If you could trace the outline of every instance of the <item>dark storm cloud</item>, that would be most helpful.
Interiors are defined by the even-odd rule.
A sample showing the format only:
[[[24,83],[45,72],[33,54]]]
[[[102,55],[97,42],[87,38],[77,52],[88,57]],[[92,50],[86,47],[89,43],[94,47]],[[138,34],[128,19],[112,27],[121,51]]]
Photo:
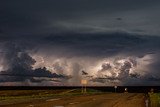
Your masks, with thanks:
[[[144,77],[146,80],[155,82],[159,82],[160,80],[160,71],[159,73],[160,65],[160,54],[158,54],[155,58],[153,63],[151,65],[150,63],[150,68],[151,72],[146,75],[146,77]]]
[[[53,34],[44,38],[40,40],[42,44],[33,44],[35,45],[32,49],[32,46],[29,46],[24,43],[20,42],[14,43],[16,42],[7,42],[10,43],[4,46],[4,47],[6,66],[8,65],[9,69],[5,72],[1,72],[3,77],[1,77],[1,81],[4,82],[4,80],[9,81],[9,80],[18,81],[24,81],[29,80],[32,82],[39,81],[43,81],[44,79],[40,79],[36,80],[35,81],[33,77],[40,77],[56,78],[69,79],[70,77],[63,75],[58,74],[54,74],[44,68],[44,69],[38,68],[40,69],[32,70],[32,66],[35,62],[33,58],[29,56],[29,51],[35,49],[34,47],[39,50],[40,49],[44,49],[48,50],[43,52],[47,54],[50,53],[58,56],[60,55],[56,52],[64,53],[59,56],[64,57],[100,57],[104,58],[112,56],[119,54],[125,54],[127,58],[127,56],[138,56],[136,57],[142,56],[142,59],[145,55],[152,54],[157,54],[157,60],[160,56],[159,55],[160,37],[158,36],[151,36],[132,34],[121,32],[117,32],[115,33],[108,33],[104,34],[93,33],[95,34],[89,33],[76,33],[72,34],[68,33],[68,34],[59,35]],[[123,77],[127,79],[124,80],[129,81],[135,78],[145,82],[146,80],[150,80],[143,77],[143,78],[135,74],[129,74],[129,71],[131,67],[131,63],[127,62],[121,68],[122,73],[121,71],[120,77],[109,77],[107,76],[103,78],[98,77],[91,80],[93,82],[100,82],[104,83],[106,82],[117,81],[117,80],[121,81]],[[82,65],[77,64],[73,64],[72,69],[73,67],[73,82],[75,85],[78,84],[79,78],[79,72],[84,68],[80,66]],[[58,64],[54,65],[56,66],[55,70],[59,71],[60,73],[62,69],[64,73],[66,71],[65,70]],[[133,66],[137,66],[137,62],[133,59],[129,59]],[[157,61],[153,64],[151,68],[155,66],[159,65],[159,61],[154,60]],[[158,72],[155,68],[154,71],[150,73],[155,75],[159,73]],[[107,69],[107,66],[103,66],[104,69]],[[63,52],[65,48],[66,52]],[[10,77],[9,79],[7,78]],[[124,84],[126,83],[125,81]]]
[[[39,77],[56,78],[60,78],[67,79],[68,77],[64,75],[53,73],[52,73],[44,67],[45,68],[38,68],[33,70],[32,64],[33,66],[36,62],[27,52],[27,48],[24,46],[19,44],[13,43],[15,44],[11,43],[10,44],[6,44],[5,49],[5,59],[4,66],[8,69],[0,72],[0,82],[16,82],[20,81],[22,82],[26,80],[30,80],[36,82],[36,80],[32,77]],[[39,81],[40,83],[40,80]]]
[[[140,76],[140,74],[136,73],[131,73],[129,76],[132,78],[139,78]]]
[[[139,60],[132,61],[135,59],[133,58],[128,58],[128,62],[127,60],[125,61],[120,60],[116,62],[123,61],[119,63],[119,65],[118,66],[115,62],[114,68],[115,66],[116,70],[111,70],[107,71],[107,73],[105,74],[102,74],[102,73],[98,76],[91,79],[90,81],[100,83],[118,83],[118,82],[122,84],[123,85],[158,85],[158,84],[160,80],[159,71],[158,72],[158,67],[154,66],[155,64],[159,65],[159,62],[152,63],[152,64],[147,66],[149,66],[149,72],[147,72],[144,76],[141,72],[143,68],[144,67],[140,66],[142,68],[138,69],[133,70],[135,69],[133,68],[139,65],[137,64],[136,66],[135,63],[139,63],[140,62],[136,62]],[[157,61],[160,59],[155,59],[157,58],[153,59],[143,60],[144,61],[155,60],[153,61],[157,60]],[[115,73],[118,72],[118,73],[117,77],[114,73]],[[106,74],[108,73],[109,73],[113,75],[108,75]],[[100,71],[104,69],[102,67]],[[99,71],[98,73],[100,73]],[[102,64],[103,66],[103,63]]]
[[[31,82],[35,82],[50,81],[55,81],[57,82],[61,80],[52,80],[55,79],[67,79],[72,78],[64,75],[53,73],[52,73],[48,70],[45,69],[47,68],[37,68],[37,69],[29,71],[30,70],[26,71],[22,71],[21,69],[21,73],[13,71],[12,72],[10,71],[11,72],[5,71],[1,71],[0,76],[0,82],[23,82],[27,80],[30,80]]]
[[[9,36],[20,36],[25,35],[25,37],[31,36],[35,35],[46,34],[61,32],[75,32],[75,30],[79,32],[102,31],[102,29],[108,29],[113,30],[117,27],[121,27],[121,29],[126,29],[125,26],[132,28],[128,30],[139,32],[140,31],[147,31],[148,27],[152,29],[152,32],[157,32],[157,28],[158,26],[154,23],[159,23],[159,17],[156,11],[154,11],[153,7],[159,7],[159,0],[149,1],[151,0],[124,0],[120,1],[114,0],[75,0],[53,0],[55,1],[47,0],[43,1],[37,0],[31,1],[33,0],[22,0],[24,1],[16,0],[12,1],[8,0],[2,0],[0,3],[0,11],[1,15],[0,20],[0,29]],[[152,26],[145,25],[145,21],[151,25],[152,21],[154,25]],[[138,28],[139,23],[143,25],[140,26],[147,26],[144,28]],[[136,13],[133,12],[134,17],[129,17],[131,12],[131,16],[133,11]],[[146,15],[146,20],[143,20]],[[142,14],[144,17],[141,17],[141,12]],[[117,19],[124,19],[122,20],[115,20]],[[119,26],[120,23],[123,26]],[[146,14],[150,15],[147,17]],[[148,17],[153,16],[152,18]],[[135,24],[131,22],[135,22]],[[140,14],[139,12],[140,9]]]
[[[129,72],[132,67],[132,64],[130,62],[126,61],[125,61],[123,65],[122,65],[120,69],[119,78],[122,79],[127,78],[129,76]]]
[[[105,58],[111,56],[122,54],[129,56],[136,56],[140,58],[152,53],[157,55],[156,58],[160,59],[159,51],[160,49],[160,38],[159,21],[160,17],[159,13],[160,1],[158,0],[150,1],[152,0],[123,0],[119,1],[115,0],[44,0],[22,0],[24,1],[16,0],[13,1],[9,0],[0,0],[0,40],[2,49],[1,56],[6,59],[3,63],[8,70],[4,73],[9,73],[4,77],[0,77],[1,81],[24,81],[28,79],[32,81],[37,81],[32,77],[48,77],[67,78],[67,76],[58,74],[53,74],[44,68],[40,68],[35,70],[32,69],[32,65],[35,64],[35,60],[30,56],[30,52],[35,54],[39,52],[47,55],[51,55],[61,57],[101,57]],[[72,69],[74,69],[73,74],[75,77],[75,84],[79,81],[78,74],[83,68],[79,64],[75,64]],[[157,70],[160,66],[159,60],[155,60],[155,61],[150,68],[154,71],[150,74],[155,75],[160,73]],[[65,69],[57,64],[54,71],[65,72]],[[139,74],[133,74],[129,76],[131,77],[139,79]],[[129,65],[128,65],[121,69],[123,71],[130,69]],[[137,65],[136,61],[130,60],[135,67]],[[106,82],[106,81],[98,77],[98,81]],[[109,80],[113,80],[118,78],[111,78],[105,77]],[[106,70],[109,67],[103,66]],[[125,73],[125,75],[129,75],[127,71]],[[11,45],[7,46],[3,44],[7,44],[6,43]],[[9,77],[12,75],[13,77]]]
[[[106,64],[102,64],[101,68],[102,67],[101,71],[103,71],[101,72],[108,70],[112,68],[112,66],[108,63]]]
[[[60,74],[52,73],[44,67],[45,68],[38,68],[34,70],[33,76],[38,77],[44,77],[57,78],[67,78],[67,76]]]
[[[0,28],[0,34],[4,33],[3,32]]]
[[[47,43],[56,47],[56,46],[63,49],[63,48],[68,49],[71,54],[74,55],[74,54],[79,56],[103,56],[105,57],[117,54],[118,53],[123,53],[136,56],[145,55],[151,53],[157,53],[159,50],[160,41],[160,37],[158,36],[146,36],[126,33],[118,32],[120,33],[116,33],[98,34],[80,34],[54,35],[49,36],[44,39],[46,43]],[[68,51],[67,50],[65,55],[67,55]]]
[[[54,70],[55,71],[61,73],[62,75],[65,70],[65,69],[62,67],[66,65],[61,66],[59,62],[57,62],[53,64]]]
[[[25,71],[21,70],[21,71],[16,70],[18,71],[13,70],[15,71],[1,71],[0,74],[0,82],[23,82],[27,80],[30,80],[31,82],[35,82],[50,81],[54,81],[58,82],[59,81],[60,83],[60,80],[53,80],[53,78],[56,79],[67,79],[71,78],[71,77],[59,74],[53,73],[52,73],[48,70],[45,69],[47,68],[38,68],[34,70],[32,70],[28,71],[30,70]],[[34,78],[39,78],[37,79]]]

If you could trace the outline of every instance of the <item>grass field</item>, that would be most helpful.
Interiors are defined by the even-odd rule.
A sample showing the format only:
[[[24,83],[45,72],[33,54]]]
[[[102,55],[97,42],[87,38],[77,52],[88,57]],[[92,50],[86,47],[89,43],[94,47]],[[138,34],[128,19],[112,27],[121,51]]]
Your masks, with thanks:
[[[160,107],[160,93],[149,93],[148,96],[149,94],[150,102],[150,106],[153,107]]]
[[[33,92],[29,90],[16,90],[12,91],[12,93],[9,91],[1,91],[1,95],[5,93],[6,93],[4,98],[0,100],[0,107],[145,107],[144,99],[144,95],[146,94],[140,93],[115,93],[109,92],[111,93],[106,92],[104,93],[94,90],[91,89],[91,90],[88,89],[87,93],[81,93],[81,90],[79,89],[74,89],[70,90],[64,90],[60,92],[58,89],[58,91],[54,90],[33,90]],[[21,93],[21,95],[18,95],[18,93]],[[13,92],[15,91],[16,93]],[[22,93],[24,92],[25,94]],[[14,95],[9,95],[12,94]],[[33,96],[34,94],[34,98]]]
[[[83,96],[89,97],[90,96],[98,95],[102,96],[103,94],[107,96],[106,97],[111,93],[113,97],[116,93],[111,92],[106,92],[96,91],[98,90],[88,88],[86,93],[81,93],[81,89],[80,88],[78,89],[58,89],[40,90],[0,90],[0,106],[7,107],[9,107],[6,105],[12,105],[26,103],[24,104],[28,104],[32,102],[47,101],[51,101],[47,99],[49,99],[53,100],[54,99],[66,99],[66,102],[68,98],[74,98],[82,97],[82,99],[84,99]],[[148,93],[149,99],[149,106],[147,107],[160,107],[160,93]],[[124,98],[125,98],[126,95],[131,95],[129,94],[121,93]],[[137,92],[136,97],[140,95]],[[133,98],[132,103],[135,100],[137,100]],[[117,99],[117,101],[120,101],[121,97],[120,99]],[[130,99],[130,97],[126,98],[129,99]],[[116,107],[120,107],[122,106],[118,106]],[[62,102],[64,101],[59,101]],[[144,106],[139,106],[142,107]],[[141,94],[143,94],[142,92]],[[133,93],[133,97],[134,95]],[[130,96],[132,97],[132,95]],[[19,107],[21,107],[20,105]],[[118,95],[118,92],[117,94]]]
[[[62,89],[58,90],[58,89],[56,90],[0,90],[0,105],[4,104],[17,103],[23,102],[26,101],[41,99],[54,98],[60,97],[75,96],[82,95],[85,93],[81,93],[81,89]],[[102,92],[92,89],[87,89],[87,93],[84,94],[90,94],[88,95],[100,93]]]
[[[63,92],[68,91],[66,90],[1,90],[0,93],[0,100],[15,99],[19,98],[17,99],[24,98],[37,98],[49,96],[58,95]]]

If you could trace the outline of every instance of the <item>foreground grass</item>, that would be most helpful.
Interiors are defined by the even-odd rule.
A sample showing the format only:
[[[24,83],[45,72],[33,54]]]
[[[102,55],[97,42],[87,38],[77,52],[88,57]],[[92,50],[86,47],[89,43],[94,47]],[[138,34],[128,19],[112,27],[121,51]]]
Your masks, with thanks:
[[[0,105],[3,104],[18,103],[22,102],[26,102],[26,101],[28,102],[34,100],[41,99],[56,98],[62,97],[75,96],[86,94],[86,95],[97,94],[102,93],[99,91],[91,89],[87,89],[87,93],[81,93],[81,89],[74,89],[70,90],[62,89],[60,90],[0,90]]]
[[[38,98],[53,96],[54,94],[54,96],[58,95],[63,92],[68,90],[2,90],[4,91],[0,91],[0,100],[5,100],[16,99],[31,98]]]
[[[153,107],[160,107],[160,93],[149,93],[150,102],[150,106]]]

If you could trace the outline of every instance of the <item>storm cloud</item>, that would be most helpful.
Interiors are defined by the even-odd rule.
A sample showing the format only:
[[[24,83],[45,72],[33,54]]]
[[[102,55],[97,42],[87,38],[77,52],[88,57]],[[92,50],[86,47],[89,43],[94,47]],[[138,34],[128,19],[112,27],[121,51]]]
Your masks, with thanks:
[[[57,45],[59,48],[60,49],[64,49],[62,48],[69,49],[65,51],[67,56],[68,53],[69,55],[68,50],[73,51],[72,54],[74,54],[82,56],[111,56],[118,53],[124,53],[132,55],[140,55],[138,56],[144,55],[148,53],[155,53],[160,50],[159,49],[160,42],[159,44],[160,38],[159,36],[149,36],[132,34],[120,32],[115,32],[117,33],[96,34],[77,34],[57,35],[48,36],[44,41],[47,41],[48,44],[55,46]]]
[[[159,17],[160,1],[156,0],[152,1],[148,0],[123,0],[119,1],[115,0],[56,0],[53,1],[49,0],[41,1],[43,0],[25,0],[21,1],[17,0],[12,1],[6,0],[1,0],[0,3],[0,60],[0,80],[1,84],[8,82],[13,82],[14,84],[25,83],[31,85],[35,85],[39,83],[53,85],[52,82],[55,82],[59,84],[70,85],[80,85],[80,81],[82,77],[81,72],[83,70],[88,73],[88,77],[89,85],[102,83],[102,85],[106,84],[110,85],[115,82],[121,85],[150,85],[154,81],[155,85],[159,84],[159,76],[160,74],[158,70],[160,66],[160,34],[159,26],[160,24]]]
[[[33,69],[32,64],[33,66],[36,62],[35,59],[32,58],[27,51],[28,50],[25,46],[21,46],[18,44],[14,43],[10,43],[5,45],[4,55],[4,59],[5,59],[2,63],[5,68],[5,69],[1,70],[0,75],[0,82],[23,82],[27,80],[31,81],[32,82],[41,82],[45,80],[52,81],[57,81],[49,78],[56,78],[69,79],[68,77],[62,74],[59,74],[53,73],[46,69],[46,67]],[[37,77],[39,77],[39,79],[34,79]],[[49,79],[46,79],[47,78]]]

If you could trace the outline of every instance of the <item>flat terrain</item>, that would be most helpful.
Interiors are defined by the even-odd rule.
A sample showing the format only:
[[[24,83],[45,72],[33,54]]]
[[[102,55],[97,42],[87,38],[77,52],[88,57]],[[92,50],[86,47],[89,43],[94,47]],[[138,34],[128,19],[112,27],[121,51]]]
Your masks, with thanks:
[[[150,103],[151,107],[160,107],[160,93],[149,93]]]
[[[98,94],[83,94],[77,95],[79,94],[73,95],[67,95],[53,96],[38,98],[19,98],[19,100],[15,99],[5,100],[0,102],[0,107],[145,107],[144,94],[136,93],[100,93]]]

